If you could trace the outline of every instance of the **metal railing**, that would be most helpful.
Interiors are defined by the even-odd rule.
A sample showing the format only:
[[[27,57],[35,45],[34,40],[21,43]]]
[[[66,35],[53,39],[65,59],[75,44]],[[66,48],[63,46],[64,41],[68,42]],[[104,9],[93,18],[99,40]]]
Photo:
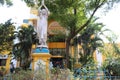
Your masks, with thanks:
[[[120,76],[106,76],[102,75],[96,76],[84,76],[86,75],[74,78],[74,80],[120,80]]]
[[[73,75],[74,75],[74,80],[120,80],[120,76],[114,76],[110,75],[107,71],[103,70],[105,71],[93,70],[83,70],[79,69],[75,71]],[[107,72],[107,76],[106,74]]]

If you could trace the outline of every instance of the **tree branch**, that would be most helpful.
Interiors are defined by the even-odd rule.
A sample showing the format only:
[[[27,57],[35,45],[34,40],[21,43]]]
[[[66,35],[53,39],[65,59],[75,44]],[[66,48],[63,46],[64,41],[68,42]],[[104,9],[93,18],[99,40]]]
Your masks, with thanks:
[[[91,20],[93,17],[96,11],[104,4],[105,0],[102,2],[100,2],[102,3],[97,6],[96,7],[90,17],[86,22],[86,23],[83,24],[75,33],[76,34],[72,34],[71,37],[68,38],[71,39],[76,35],[88,25],[91,21]]]

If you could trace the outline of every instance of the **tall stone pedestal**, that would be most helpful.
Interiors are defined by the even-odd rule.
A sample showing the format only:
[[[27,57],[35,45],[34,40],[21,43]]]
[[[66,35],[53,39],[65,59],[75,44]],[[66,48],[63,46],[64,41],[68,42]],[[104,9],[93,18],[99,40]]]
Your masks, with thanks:
[[[35,71],[37,70],[39,66],[38,63],[40,62],[44,65],[45,65],[46,79],[47,80],[49,80],[49,65],[51,56],[52,55],[48,53],[50,52],[46,49],[44,49],[36,48],[33,52],[31,56],[32,56],[33,61],[32,62],[32,70]],[[44,76],[44,75],[43,74],[43,76]]]

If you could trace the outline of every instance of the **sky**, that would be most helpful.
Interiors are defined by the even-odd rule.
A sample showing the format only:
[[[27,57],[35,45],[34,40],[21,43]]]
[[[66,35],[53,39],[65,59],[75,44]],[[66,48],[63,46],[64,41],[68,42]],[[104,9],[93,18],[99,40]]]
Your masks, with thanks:
[[[5,6],[0,6],[0,23],[2,23],[6,21],[11,18],[14,20],[12,21],[17,23],[17,25],[21,25],[23,20],[23,19],[27,19],[30,18],[30,13],[29,15],[30,11],[30,8],[27,7],[25,3],[20,0],[13,0],[13,6],[9,7],[9,8]],[[118,5],[114,8],[105,14],[102,14],[102,12],[98,11],[99,12],[95,14],[99,17],[101,18],[98,20],[107,26],[105,27],[113,31],[118,37],[117,42],[120,42],[120,30],[119,32],[120,28],[120,4]]]
[[[115,7],[114,5],[113,9],[110,10],[106,13],[102,13],[101,11],[101,14],[98,10],[98,13],[95,14],[99,17],[100,17],[99,21],[103,23],[105,26],[105,28],[109,29],[119,38],[115,41],[118,42],[120,42],[120,4],[115,4]],[[112,33],[107,33],[108,35]]]
[[[30,14],[29,15],[30,11],[30,8],[27,7],[25,3],[20,0],[13,0],[13,6],[9,7],[4,6],[0,6],[0,23],[4,23],[6,21],[11,18],[13,19],[13,22],[18,22],[16,23],[20,25],[22,23],[23,19],[29,18]]]

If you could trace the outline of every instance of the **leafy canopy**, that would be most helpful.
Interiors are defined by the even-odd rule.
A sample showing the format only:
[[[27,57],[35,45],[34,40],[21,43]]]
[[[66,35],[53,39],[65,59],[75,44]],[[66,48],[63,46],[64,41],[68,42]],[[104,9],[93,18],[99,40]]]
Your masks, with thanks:
[[[95,51],[98,47],[103,47],[103,43],[104,44],[101,38],[100,39],[100,35],[103,35],[104,29],[103,30],[104,26],[102,23],[98,23],[94,22],[98,19],[94,19],[93,21],[92,19],[92,23],[88,25],[89,26],[85,29],[84,30],[78,38],[78,41],[81,46],[81,48],[80,53],[79,53],[81,57],[80,57],[79,61],[83,64],[82,65],[88,64],[86,63],[91,62],[92,58],[93,60],[93,55]]]
[[[12,49],[12,47],[14,36],[14,27],[12,22],[11,24],[11,19],[7,21],[3,24],[1,22],[0,27],[0,53],[6,50],[9,51],[13,50]]]

